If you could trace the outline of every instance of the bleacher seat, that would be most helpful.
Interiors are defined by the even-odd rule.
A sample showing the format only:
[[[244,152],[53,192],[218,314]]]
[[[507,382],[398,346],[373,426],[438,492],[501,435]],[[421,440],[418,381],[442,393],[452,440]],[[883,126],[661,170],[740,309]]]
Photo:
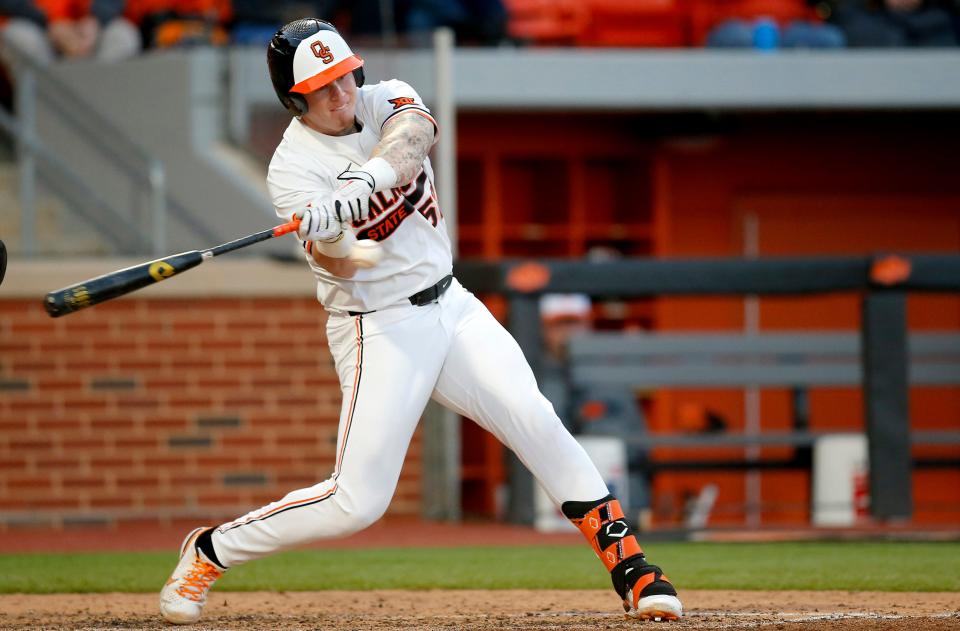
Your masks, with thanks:
[[[585,29],[579,33],[576,44],[583,46],[628,47],[674,47],[689,45],[689,14],[684,0],[634,0],[625,2],[621,0],[584,0],[588,8],[589,18]]]
[[[688,0],[580,0],[576,2],[568,0],[505,0],[510,17],[509,32],[515,38],[538,44],[619,47],[669,47],[684,46],[689,43],[689,13],[685,5]]]
[[[537,44],[571,45],[575,43],[578,35],[583,29],[587,20],[587,10],[583,2],[568,0],[504,0],[509,16],[508,31],[512,38]]]

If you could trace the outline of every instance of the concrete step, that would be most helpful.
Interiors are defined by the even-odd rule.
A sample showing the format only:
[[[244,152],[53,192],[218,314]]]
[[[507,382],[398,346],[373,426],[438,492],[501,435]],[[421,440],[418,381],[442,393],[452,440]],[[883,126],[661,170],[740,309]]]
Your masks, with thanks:
[[[95,230],[72,215],[70,205],[39,185],[36,195],[35,250],[37,256],[105,256],[111,253],[109,245],[96,234]],[[19,187],[19,172],[17,162],[0,162],[0,207],[3,211],[0,215],[0,237],[4,242],[11,257],[26,253],[22,241],[22,212]]]

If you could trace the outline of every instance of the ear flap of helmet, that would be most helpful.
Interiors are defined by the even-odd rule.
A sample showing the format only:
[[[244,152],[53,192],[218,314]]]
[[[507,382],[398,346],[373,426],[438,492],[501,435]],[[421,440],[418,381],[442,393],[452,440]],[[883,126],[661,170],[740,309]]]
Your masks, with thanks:
[[[286,107],[290,113],[297,117],[301,116],[307,112],[308,106],[304,97],[298,94],[291,94],[288,95],[288,101]]]

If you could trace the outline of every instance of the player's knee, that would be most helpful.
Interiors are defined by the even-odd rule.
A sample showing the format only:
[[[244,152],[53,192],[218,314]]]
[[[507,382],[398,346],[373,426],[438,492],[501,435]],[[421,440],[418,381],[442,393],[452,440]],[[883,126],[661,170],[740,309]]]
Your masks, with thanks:
[[[365,529],[381,518],[386,511],[389,504],[389,497],[385,500],[378,498],[346,503],[343,507],[344,518],[342,524],[345,534],[356,532]]]
[[[371,525],[380,519],[386,511],[386,504],[371,504],[363,507],[354,513],[352,520],[357,530],[363,529]]]

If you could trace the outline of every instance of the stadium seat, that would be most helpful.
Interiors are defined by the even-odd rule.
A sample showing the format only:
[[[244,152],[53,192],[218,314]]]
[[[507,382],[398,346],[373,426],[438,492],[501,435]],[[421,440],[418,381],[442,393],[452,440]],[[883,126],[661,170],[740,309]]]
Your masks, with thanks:
[[[685,0],[635,0],[628,2],[617,0],[584,0],[590,16],[587,26],[578,36],[576,44],[585,46],[628,47],[670,47],[685,46],[689,44],[689,18]]]
[[[584,3],[571,0],[504,0],[509,16],[508,32],[512,38],[537,44],[571,45],[575,43],[578,35],[585,26],[587,19],[587,11]]]

